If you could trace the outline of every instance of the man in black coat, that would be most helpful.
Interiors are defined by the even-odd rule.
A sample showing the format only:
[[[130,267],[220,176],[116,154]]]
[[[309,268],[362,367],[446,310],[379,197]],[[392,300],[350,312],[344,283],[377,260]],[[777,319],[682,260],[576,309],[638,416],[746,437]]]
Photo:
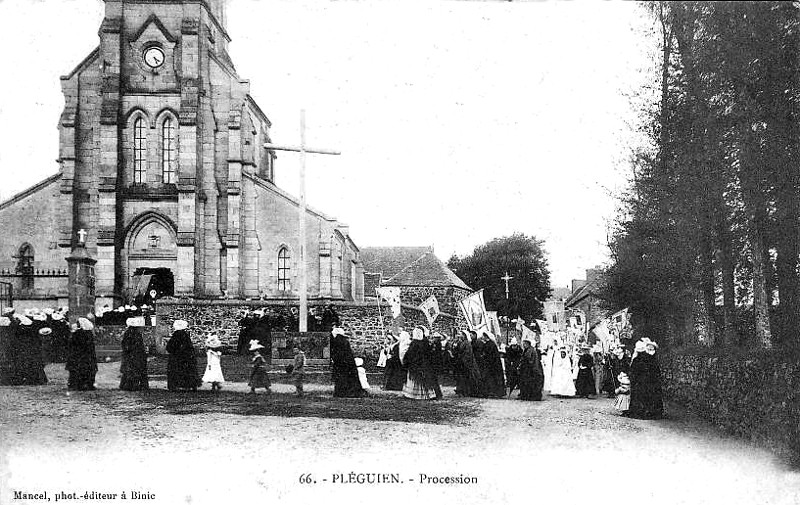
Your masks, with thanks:
[[[512,337],[509,345],[506,349],[505,358],[505,370],[507,381],[508,393],[509,397],[519,384],[519,367],[523,352],[522,348],[519,345],[516,337]]]

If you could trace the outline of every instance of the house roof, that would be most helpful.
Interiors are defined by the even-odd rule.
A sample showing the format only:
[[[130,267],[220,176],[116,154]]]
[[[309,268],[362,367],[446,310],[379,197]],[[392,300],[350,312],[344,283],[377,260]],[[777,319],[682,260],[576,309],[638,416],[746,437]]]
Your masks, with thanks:
[[[596,278],[577,289],[571,296],[569,296],[565,302],[565,307],[572,307],[585,298],[591,295],[597,291],[600,286],[600,279]]]
[[[432,247],[366,247],[361,250],[361,259],[365,273],[381,273],[384,279],[388,279],[395,275],[427,252],[432,252]]]
[[[472,290],[435,255],[431,247],[369,247],[361,250],[361,257],[365,273],[380,273],[383,277],[382,285],[395,286],[441,286],[456,287],[467,290]]]
[[[373,296],[377,289],[381,283],[381,273],[370,273],[364,272],[364,292],[366,296]]]

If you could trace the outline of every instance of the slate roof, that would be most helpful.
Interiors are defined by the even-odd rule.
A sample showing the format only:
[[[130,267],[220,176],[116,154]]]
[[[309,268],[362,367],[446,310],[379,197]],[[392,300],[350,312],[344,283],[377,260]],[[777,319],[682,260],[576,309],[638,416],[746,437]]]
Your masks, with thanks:
[[[569,296],[565,302],[565,307],[572,307],[588,296],[590,296],[596,292],[600,286],[600,279],[598,278],[582,286]]]
[[[374,296],[376,289],[380,286],[381,280],[381,273],[370,273],[364,272],[364,292],[366,296]]]
[[[427,252],[433,252],[432,247],[367,247],[360,250],[360,256],[364,269],[364,273],[381,273],[385,280],[395,275]]]
[[[364,273],[381,273],[383,278],[382,285],[393,286],[428,286],[455,287],[472,291],[466,284],[435,255],[431,247],[369,247],[361,250],[361,259],[364,265]]]

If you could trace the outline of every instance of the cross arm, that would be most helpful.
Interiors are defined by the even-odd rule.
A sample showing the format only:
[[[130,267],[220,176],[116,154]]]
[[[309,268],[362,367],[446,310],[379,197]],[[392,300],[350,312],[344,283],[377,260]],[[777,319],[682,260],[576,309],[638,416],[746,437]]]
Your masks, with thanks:
[[[264,148],[272,150],[286,151],[301,152],[316,154],[339,155],[342,153],[339,151],[328,149],[297,146],[288,146],[278,145],[270,143],[265,143]]]

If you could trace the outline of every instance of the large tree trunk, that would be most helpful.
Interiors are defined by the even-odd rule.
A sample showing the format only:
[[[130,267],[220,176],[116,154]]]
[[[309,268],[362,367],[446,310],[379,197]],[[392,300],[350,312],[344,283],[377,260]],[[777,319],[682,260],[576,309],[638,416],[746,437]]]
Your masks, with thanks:
[[[772,347],[772,339],[769,315],[769,302],[767,286],[767,278],[770,269],[768,259],[765,255],[764,246],[766,236],[764,215],[766,214],[766,204],[762,190],[760,162],[755,152],[756,143],[749,125],[743,125],[745,139],[743,143],[740,176],[743,200],[748,214],[748,234],[753,267],[753,284],[752,288],[755,319],[755,345],[762,348],[768,349]]]
[[[723,202],[717,214],[717,234],[719,245],[719,261],[722,274],[723,298],[723,330],[719,344],[726,346],[736,345],[737,339],[735,303],[735,262],[733,254],[730,229],[726,218],[727,210]]]
[[[716,298],[714,284],[713,251],[709,227],[703,226],[699,228],[702,234],[700,242],[699,268],[700,272],[700,287],[703,304],[698,316],[702,318],[702,325],[705,329],[705,333],[697,340],[706,345],[713,346],[716,342],[716,324],[714,316],[714,312],[716,304]]]

